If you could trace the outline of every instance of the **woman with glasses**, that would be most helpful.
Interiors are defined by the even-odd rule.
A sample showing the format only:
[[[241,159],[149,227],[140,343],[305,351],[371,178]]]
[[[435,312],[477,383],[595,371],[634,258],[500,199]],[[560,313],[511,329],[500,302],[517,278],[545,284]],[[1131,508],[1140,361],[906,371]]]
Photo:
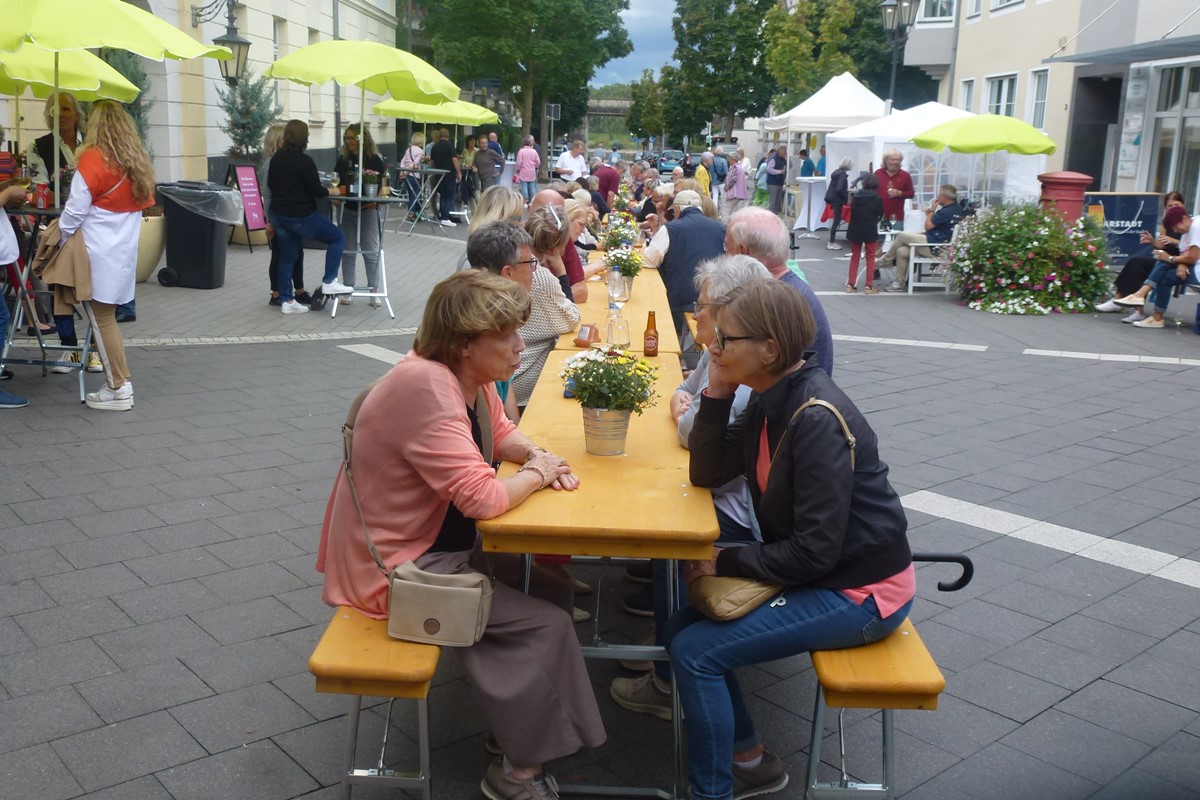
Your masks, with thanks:
[[[689,440],[691,482],[717,488],[742,475],[749,481],[752,506],[762,539],[737,548],[715,548],[712,560],[688,562],[683,573],[688,583],[706,575],[752,578],[784,585],[780,597],[733,621],[715,621],[686,606],[666,623],[666,640],[688,728],[688,764],[693,798],[749,797],[781,790],[789,781],[781,760],[761,744],[735,675],[736,668],[813,651],[865,645],[886,637],[906,618],[916,589],[904,511],[879,456],[877,438],[862,414],[820,367],[810,349],[816,332],[812,314],[799,292],[775,280],[755,280],[731,291],[710,307],[714,322],[707,389],[701,394]],[[730,410],[739,386],[754,390],[746,410],[731,423]],[[837,415],[822,405],[801,409],[809,399],[823,400],[837,409],[850,431],[848,437]]]
[[[368,290],[373,293],[378,289],[379,248],[381,232],[378,204],[355,199],[346,199],[340,225],[346,241],[341,262],[342,282],[352,289],[356,283],[356,263],[360,251],[366,267]],[[364,195],[363,182],[360,172],[360,146],[362,159],[361,169],[383,175],[386,167],[369,132],[361,129],[357,122],[347,127],[335,169],[339,176],[339,194],[349,196],[352,188],[357,189],[358,197]],[[381,298],[372,297],[369,304],[374,308],[382,305]],[[352,297],[347,294],[340,298],[341,303],[350,304]]]

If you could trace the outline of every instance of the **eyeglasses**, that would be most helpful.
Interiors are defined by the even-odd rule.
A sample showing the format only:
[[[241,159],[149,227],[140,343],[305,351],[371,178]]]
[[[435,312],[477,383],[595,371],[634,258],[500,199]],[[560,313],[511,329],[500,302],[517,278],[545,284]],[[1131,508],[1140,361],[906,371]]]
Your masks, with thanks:
[[[720,329],[714,326],[714,335],[715,343],[720,350],[725,350],[728,342],[744,340],[761,340],[761,337],[751,336],[746,335],[738,336],[726,335],[721,332]]]
[[[344,136],[344,141],[349,142],[357,142],[359,137],[351,135],[346,135],[348,136]]]
[[[510,263],[509,266],[527,265],[532,270],[537,268],[539,261],[537,258],[531,258],[527,260],[522,260]]]
[[[703,308],[713,304],[710,303],[703,303],[696,301],[693,305],[693,314],[697,317]]]

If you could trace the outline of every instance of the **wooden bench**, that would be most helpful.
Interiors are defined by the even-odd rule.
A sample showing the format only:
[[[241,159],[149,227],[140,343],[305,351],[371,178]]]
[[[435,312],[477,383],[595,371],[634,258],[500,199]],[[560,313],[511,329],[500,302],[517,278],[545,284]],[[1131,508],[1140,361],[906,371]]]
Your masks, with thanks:
[[[846,649],[812,652],[811,656],[818,680],[812,727],[806,800],[853,797],[877,797],[891,799],[895,797],[894,711],[900,709],[936,711],[939,698],[947,683],[910,619],[906,619],[891,635],[873,644]],[[846,772],[845,745],[841,722],[841,710],[847,708],[882,709],[882,781],[878,785],[851,781]],[[825,706],[839,709],[838,731],[841,778],[837,783],[818,784]],[[961,564],[964,573],[956,580],[937,584],[940,591],[957,591],[969,583],[973,575],[973,564],[962,554],[913,553],[914,561],[951,562]]]
[[[382,787],[419,789],[424,800],[431,799],[430,738],[427,697],[440,655],[440,647],[400,641],[387,636],[387,620],[374,620],[349,607],[339,607],[308,662],[309,669],[316,679],[316,691],[350,695],[346,726],[342,778],[342,800],[350,800],[353,785],[369,784]],[[383,767],[393,703],[396,698],[414,699],[417,704],[419,764],[417,772],[401,772]],[[362,699],[363,695],[390,698],[379,759],[374,769],[354,769]]]

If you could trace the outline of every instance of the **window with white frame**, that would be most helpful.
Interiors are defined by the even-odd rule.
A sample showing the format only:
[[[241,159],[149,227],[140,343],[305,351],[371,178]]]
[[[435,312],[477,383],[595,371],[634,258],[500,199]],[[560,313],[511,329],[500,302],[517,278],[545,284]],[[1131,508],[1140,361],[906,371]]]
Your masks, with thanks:
[[[1048,82],[1048,70],[1036,70],[1031,73],[1030,80],[1030,101],[1029,120],[1030,124],[1039,129],[1044,129],[1047,102]]]
[[[996,10],[1012,6],[1020,5],[1024,3],[1024,0],[991,0],[990,5],[990,10]]]
[[[960,108],[969,112],[973,112],[975,102],[974,98],[975,82],[974,78],[961,81],[960,98]]]
[[[1007,116],[1015,116],[1015,103],[1017,79],[1017,75],[1006,75],[988,79],[988,88],[987,109],[989,113]]]
[[[321,106],[320,101],[320,85],[313,83],[308,88],[309,118],[314,120],[320,117]],[[308,43],[310,46],[321,41],[319,31],[313,29],[309,29],[308,34]]]
[[[276,17],[273,18],[272,34],[273,60],[277,60],[283,55],[282,51],[286,38],[286,20]],[[282,81],[273,81],[274,85],[274,101],[276,106],[283,107],[280,88]]]
[[[982,0],[968,0],[967,15],[968,17],[981,15],[982,7]]]
[[[955,0],[924,0],[922,20],[953,20],[955,9]]]

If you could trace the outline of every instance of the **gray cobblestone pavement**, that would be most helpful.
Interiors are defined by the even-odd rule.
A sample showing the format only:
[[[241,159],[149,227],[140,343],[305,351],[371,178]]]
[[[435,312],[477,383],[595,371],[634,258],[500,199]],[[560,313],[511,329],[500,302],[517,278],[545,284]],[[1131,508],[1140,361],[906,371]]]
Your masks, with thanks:
[[[73,378],[20,367],[6,389],[30,397],[29,408],[0,412],[0,626],[0,799],[27,800],[66,798],[334,798],[341,747],[342,698],[315,694],[305,662],[330,615],[313,564],[321,516],[339,456],[339,428],[350,398],[408,346],[429,286],[455,268],[465,233],[416,236],[388,235],[387,254],[396,319],[359,301],[339,312],[286,317],[266,304],[266,251],[231,247],[225,288],[211,291],[139,286],[139,320],[123,326],[137,389],[137,407],[123,414],[90,411],[78,402]],[[838,337],[836,379],[869,416],[909,513],[914,548],[967,551],[976,563],[976,579],[965,592],[941,595],[934,584],[952,570],[922,566],[913,618],[949,681],[939,711],[898,713],[899,790],[908,798],[1180,800],[1200,797],[1200,415],[1200,339],[1187,327],[1139,331],[1106,314],[1011,319],[968,311],[947,295],[842,295],[846,264],[820,242],[800,242],[800,265],[819,291]],[[669,726],[615,707],[606,687],[622,668],[601,660],[590,667],[609,730],[609,744],[552,766],[562,781],[667,781]],[[784,758],[794,781],[781,796],[801,797],[814,684],[807,656],[745,669],[741,677],[765,742]],[[452,654],[445,656],[431,697],[436,798],[475,798],[485,765],[484,730]],[[615,568],[584,567],[578,573],[600,587],[600,629],[614,639],[639,640],[648,624],[621,611],[618,598],[632,588]],[[877,779],[878,716],[846,712],[849,771],[861,779]],[[401,757],[412,755],[415,726],[402,714],[392,735]],[[1184,297],[1171,311],[1190,321],[1196,300]],[[382,730],[381,708],[366,714],[365,733]],[[310,253],[306,273],[318,275],[320,253]],[[837,760],[833,730],[822,753]],[[386,796],[356,789],[356,799]]]

